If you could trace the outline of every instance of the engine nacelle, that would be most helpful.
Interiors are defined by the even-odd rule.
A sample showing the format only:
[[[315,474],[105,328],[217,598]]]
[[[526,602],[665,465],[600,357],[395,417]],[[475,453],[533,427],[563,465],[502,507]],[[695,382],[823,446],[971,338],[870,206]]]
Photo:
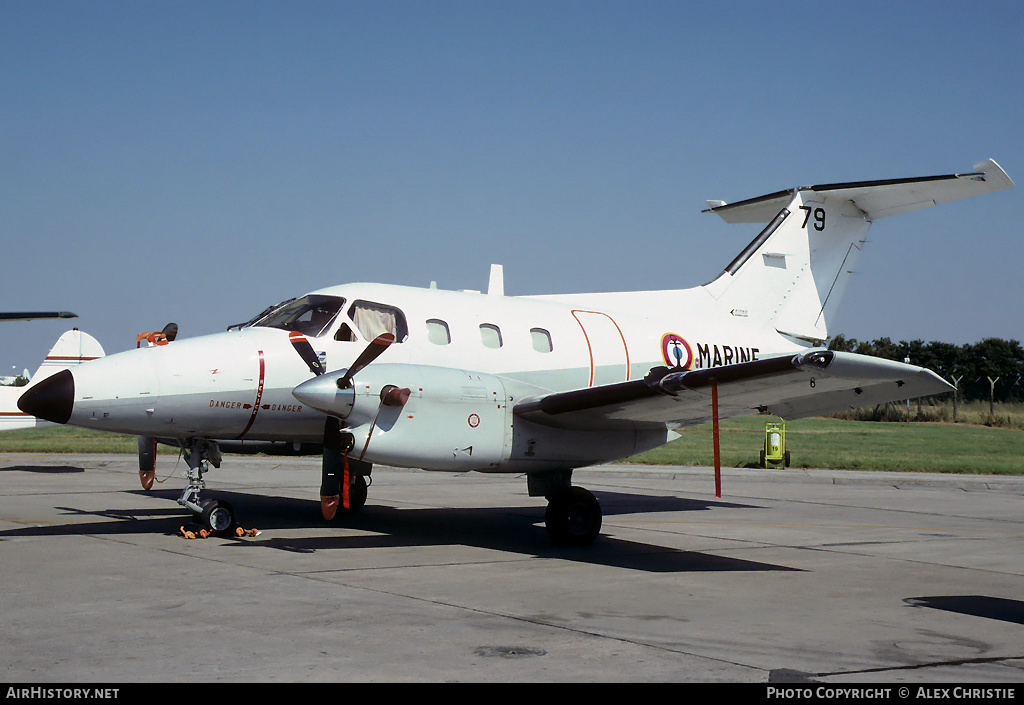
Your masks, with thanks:
[[[515,416],[512,411],[516,401],[547,391],[505,377],[457,369],[407,364],[374,363],[358,372],[348,388],[339,389],[337,382],[345,377],[344,371],[331,372],[309,380],[292,390],[295,397],[307,405],[342,419],[343,432],[351,433],[355,441],[350,457],[387,465],[449,471],[522,472],[531,473],[582,467],[621,458],[664,444],[668,433],[665,429],[580,430],[544,426]]]
[[[511,413],[504,384],[498,376],[449,368],[416,365],[378,363],[360,371],[347,389],[338,389],[338,380],[345,376],[342,371],[325,374],[299,385],[292,393],[304,403],[344,420],[345,430],[356,438],[352,455],[374,463],[439,470],[495,470],[507,458],[511,443]]]

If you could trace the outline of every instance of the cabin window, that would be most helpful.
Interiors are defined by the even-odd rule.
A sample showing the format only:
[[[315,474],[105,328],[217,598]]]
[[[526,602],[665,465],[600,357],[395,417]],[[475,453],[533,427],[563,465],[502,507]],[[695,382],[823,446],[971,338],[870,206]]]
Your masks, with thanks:
[[[429,341],[438,345],[448,345],[451,341],[450,332],[448,326],[444,321],[437,319],[431,319],[426,321],[427,332]]]
[[[365,340],[371,341],[383,333],[390,333],[394,335],[397,343],[403,343],[409,334],[404,314],[399,309],[385,305],[361,300],[353,303],[349,311],[349,316],[355,328]]]
[[[325,333],[345,303],[344,298],[311,294],[292,301],[272,311],[254,324],[255,326],[276,328],[289,331],[297,331],[309,337],[317,337]]]
[[[502,339],[500,330],[497,325],[489,324],[480,324],[481,339],[485,347],[496,349],[502,347]]]
[[[533,328],[530,330],[533,348],[537,351],[543,353],[550,353],[553,349],[550,333],[546,330],[541,328]]]

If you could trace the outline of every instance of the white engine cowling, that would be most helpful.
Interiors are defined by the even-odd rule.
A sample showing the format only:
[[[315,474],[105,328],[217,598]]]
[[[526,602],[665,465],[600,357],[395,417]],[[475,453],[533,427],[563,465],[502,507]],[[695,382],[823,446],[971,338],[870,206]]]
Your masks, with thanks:
[[[338,380],[345,378],[344,371],[331,372],[309,380],[292,390],[295,397],[305,404],[342,419],[343,432],[352,433],[354,443],[350,457],[380,464],[447,471],[522,472],[529,473],[582,467],[628,456],[666,443],[667,430],[574,430],[544,426],[515,416],[512,410],[517,401],[546,391],[524,383],[490,374],[423,365],[375,363],[358,372],[348,388],[338,389]]]
[[[507,458],[511,442],[511,413],[504,384],[498,376],[449,368],[402,364],[379,363],[358,372],[349,389],[338,389],[336,382],[344,376],[341,371],[319,376],[296,387],[293,394],[304,403],[345,420],[344,427],[356,438],[352,456],[376,463],[439,470],[494,470]]]

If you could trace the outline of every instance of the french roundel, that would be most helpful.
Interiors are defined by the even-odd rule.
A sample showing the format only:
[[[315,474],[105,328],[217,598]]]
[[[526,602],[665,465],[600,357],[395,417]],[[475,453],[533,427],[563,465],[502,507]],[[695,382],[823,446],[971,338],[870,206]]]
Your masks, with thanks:
[[[661,348],[663,359],[668,367],[679,367],[685,370],[690,369],[693,361],[693,355],[692,350],[687,341],[677,334],[671,333],[667,333],[662,337]]]

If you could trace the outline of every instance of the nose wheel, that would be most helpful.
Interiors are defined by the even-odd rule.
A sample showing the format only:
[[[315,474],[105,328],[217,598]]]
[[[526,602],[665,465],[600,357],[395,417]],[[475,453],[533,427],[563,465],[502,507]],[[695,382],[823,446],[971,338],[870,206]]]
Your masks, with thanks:
[[[221,460],[220,451],[216,443],[205,439],[191,439],[182,445],[184,458],[188,466],[188,484],[177,501],[181,505],[191,511],[195,521],[207,531],[216,534],[226,534],[236,522],[233,507],[225,501],[214,499],[200,499],[200,493],[206,487],[203,478],[204,473],[209,471],[211,465],[219,468]]]
[[[202,511],[197,518],[199,523],[208,531],[215,534],[223,534],[229,532],[235,522],[233,507],[227,502],[214,499],[202,500]]]

